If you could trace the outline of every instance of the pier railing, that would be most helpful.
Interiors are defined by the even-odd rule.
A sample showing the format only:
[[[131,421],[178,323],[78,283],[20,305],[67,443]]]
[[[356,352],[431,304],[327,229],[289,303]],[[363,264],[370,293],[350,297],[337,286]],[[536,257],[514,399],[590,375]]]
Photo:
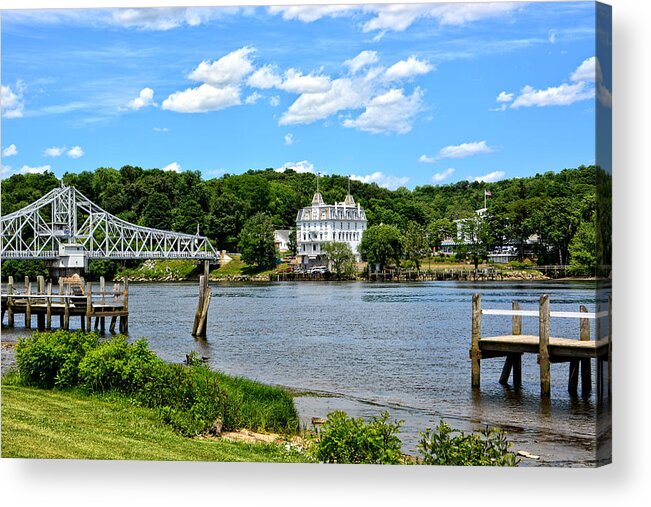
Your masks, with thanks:
[[[512,310],[502,309],[481,309],[481,294],[474,294],[472,300],[472,331],[470,352],[473,388],[480,387],[480,360],[499,357],[506,357],[499,383],[507,384],[512,370],[514,388],[521,388],[521,358],[524,353],[536,353],[540,370],[540,384],[541,396],[550,397],[551,388],[550,363],[570,362],[568,392],[572,395],[577,395],[579,367],[582,375],[582,393],[585,397],[590,394],[592,384],[591,377],[591,358],[597,358],[597,389],[600,397],[603,393],[603,372],[604,362],[608,362],[608,389],[610,394],[612,366],[611,303],[609,298],[608,311],[588,312],[585,306],[581,305],[580,312],[550,311],[549,295],[541,295],[538,311],[521,310],[518,302],[512,302]],[[481,337],[481,323],[482,315],[493,315],[512,316],[512,327],[510,335]],[[550,318],[579,318],[580,340],[550,337]],[[536,317],[539,321],[539,335],[522,335],[522,317]],[[601,337],[599,321],[606,316],[609,320],[607,337]],[[596,320],[596,339],[591,341],[590,330],[590,320]]]
[[[113,284],[112,290],[106,291],[105,277],[100,277],[99,292],[93,294],[93,284],[82,279],[69,282],[59,279],[58,292],[54,292],[51,281],[46,284],[43,276],[37,277],[36,292],[32,291],[32,282],[26,276],[23,290],[14,284],[13,276],[9,276],[5,291],[2,295],[2,320],[7,312],[7,327],[15,327],[15,315],[24,314],[25,328],[31,329],[33,315],[37,315],[37,326],[39,330],[52,330],[52,317],[59,316],[60,328],[68,330],[71,325],[71,317],[79,317],[81,331],[91,330],[92,321],[95,317],[95,329],[105,333],[106,318],[111,317],[110,332],[114,333],[118,318],[120,333],[128,333],[128,282],[126,278]]]

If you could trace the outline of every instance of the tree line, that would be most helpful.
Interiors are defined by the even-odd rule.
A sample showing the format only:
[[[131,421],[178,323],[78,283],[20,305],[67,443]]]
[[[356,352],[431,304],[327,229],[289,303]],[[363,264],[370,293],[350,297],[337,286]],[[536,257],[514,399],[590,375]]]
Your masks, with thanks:
[[[488,249],[511,242],[522,244],[532,235],[537,235],[536,253],[539,264],[575,264],[578,273],[591,274],[600,265],[609,265],[610,204],[608,193],[600,191],[610,185],[610,177],[594,165],[489,183],[464,181],[443,185],[423,185],[410,190],[403,187],[393,190],[357,181],[350,181],[351,192],[365,210],[370,227],[366,236],[378,235],[381,243],[392,244],[394,252],[378,254],[380,259],[413,259],[417,263],[423,251],[439,246],[444,238],[456,235],[457,220],[476,217],[475,210],[483,207],[485,191],[491,192],[486,212],[482,221],[466,220],[461,223],[478,228],[472,234],[476,244],[466,245],[464,254],[477,259],[485,258]],[[252,170],[240,175],[229,174],[204,180],[199,171],[172,172],[126,165],[118,169],[102,167],[95,170],[63,174],[62,183],[74,186],[84,195],[107,211],[129,222],[145,226],[207,236],[218,250],[239,251],[246,224],[255,217],[255,222],[278,229],[294,228],[298,210],[310,204],[316,187],[316,175],[292,171]],[[61,183],[52,173],[39,174],[16,174],[2,181],[2,213],[6,214],[28,205]],[[348,177],[333,175],[320,177],[319,187],[326,203],[341,202],[348,192]],[[379,257],[365,245],[366,259],[373,260]],[[269,256],[257,253],[261,262],[269,262]]]

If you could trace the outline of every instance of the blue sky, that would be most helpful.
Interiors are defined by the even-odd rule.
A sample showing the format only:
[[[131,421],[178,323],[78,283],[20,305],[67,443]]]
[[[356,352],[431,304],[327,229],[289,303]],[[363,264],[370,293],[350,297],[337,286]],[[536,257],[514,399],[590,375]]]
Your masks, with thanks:
[[[595,53],[594,2],[568,3],[502,3],[220,8],[112,9],[2,11],[2,175],[50,170],[56,175],[128,164],[176,171],[199,170],[207,178],[254,169],[293,167],[298,170],[344,175],[392,188],[480,179],[490,181],[595,163],[595,104],[610,105],[610,84],[603,81]]]

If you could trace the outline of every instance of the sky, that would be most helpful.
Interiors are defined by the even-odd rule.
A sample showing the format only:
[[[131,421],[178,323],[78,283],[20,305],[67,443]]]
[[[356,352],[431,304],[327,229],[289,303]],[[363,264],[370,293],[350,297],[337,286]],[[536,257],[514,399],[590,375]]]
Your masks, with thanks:
[[[593,2],[554,3],[478,3],[167,8],[6,10],[2,12],[2,175],[51,171],[55,174],[129,165],[173,171],[199,170],[206,179],[267,168],[338,174],[389,188],[447,184],[463,180],[490,182],[595,163],[595,111],[597,104],[610,109],[610,84],[605,82],[595,51],[595,7]]]

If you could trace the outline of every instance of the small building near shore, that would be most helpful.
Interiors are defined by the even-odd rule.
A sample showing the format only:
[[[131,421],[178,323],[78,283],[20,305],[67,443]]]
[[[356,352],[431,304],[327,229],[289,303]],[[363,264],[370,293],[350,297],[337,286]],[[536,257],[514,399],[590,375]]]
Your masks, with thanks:
[[[274,241],[277,251],[281,253],[285,253],[289,251],[289,242],[290,230],[274,230]]]
[[[317,191],[313,196],[312,204],[301,209],[297,215],[297,237],[298,251],[297,255],[303,267],[320,266],[327,266],[328,260],[322,249],[323,245],[334,241],[345,243],[349,246],[357,262],[361,260],[359,246],[363,233],[367,228],[367,221],[365,212],[359,203],[355,203],[353,196],[349,193],[342,202],[331,204],[325,204],[321,193]]]

